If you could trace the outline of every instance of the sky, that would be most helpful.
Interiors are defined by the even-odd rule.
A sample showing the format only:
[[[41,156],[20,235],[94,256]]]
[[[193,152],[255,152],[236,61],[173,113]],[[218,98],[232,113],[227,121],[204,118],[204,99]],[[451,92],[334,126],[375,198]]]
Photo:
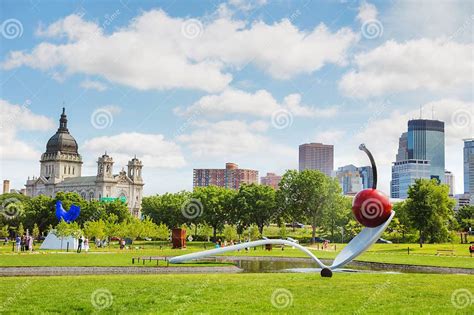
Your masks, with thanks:
[[[10,179],[12,188],[22,189],[28,176],[39,175],[39,160],[48,140],[56,131],[62,107],[66,107],[70,131],[77,141],[84,162],[82,175],[95,175],[97,157],[106,151],[115,159],[115,174],[135,155],[144,162],[145,195],[192,189],[192,168],[223,168],[226,162],[236,162],[241,168],[258,169],[261,175],[271,172],[282,174],[286,169],[298,169],[298,146],[309,141],[335,145],[335,168],[349,164],[360,166],[369,164],[366,155],[357,148],[363,142],[372,151],[379,168],[379,188],[389,194],[392,163],[395,159],[399,137],[407,128],[407,120],[420,117],[445,121],[446,135],[446,168],[455,174],[455,193],[463,193],[462,139],[473,137],[474,5],[472,1],[397,1],[289,1],[285,0],[173,1],[41,1],[2,0],[0,4],[0,179]]]

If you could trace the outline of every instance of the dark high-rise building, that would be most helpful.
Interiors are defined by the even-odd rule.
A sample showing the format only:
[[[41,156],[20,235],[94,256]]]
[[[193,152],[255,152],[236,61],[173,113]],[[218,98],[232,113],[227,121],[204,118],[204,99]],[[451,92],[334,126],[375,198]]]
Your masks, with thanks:
[[[372,188],[373,184],[373,170],[371,166],[364,166],[358,168],[360,175],[362,179],[363,189],[365,189]]]
[[[471,198],[471,202],[474,202],[474,138],[470,139],[464,139],[463,160],[463,171],[464,179],[463,177],[464,185],[464,190],[465,194],[469,194]]]
[[[436,178],[440,183],[444,182],[445,162],[445,147],[444,122],[435,120],[416,119],[408,121],[407,147],[408,155],[408,159],[413,160],[422,160],[429,161],[430,165],[430,178]]]
[[[308,169],[317,170],[321,171],[328,176],[331,176],[334,169],[334,145],[325,145],[321,143],[310,143],[308,144],[303,144],[299,146],[299,169],[300,171]]]
[[[396,162],[404,161],[408,159],[408,141],[407,137],[408,133],[407,132],[403,132],[399,139],[399,145],[398,152],[396,156]]]

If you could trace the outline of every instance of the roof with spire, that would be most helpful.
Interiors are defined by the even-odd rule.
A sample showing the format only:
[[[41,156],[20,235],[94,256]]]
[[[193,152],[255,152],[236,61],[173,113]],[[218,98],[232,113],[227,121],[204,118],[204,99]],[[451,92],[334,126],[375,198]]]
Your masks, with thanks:
[[[71,136],[67,127],[67,116],[65,112],[65,108],[63,106],[63,110],[60,119],[60,124],[56,134],[51,137],[48,142],[46,148],[46,153],[55,153],[59,152],[71,154],[78,154],[78,145],[75,139]]]

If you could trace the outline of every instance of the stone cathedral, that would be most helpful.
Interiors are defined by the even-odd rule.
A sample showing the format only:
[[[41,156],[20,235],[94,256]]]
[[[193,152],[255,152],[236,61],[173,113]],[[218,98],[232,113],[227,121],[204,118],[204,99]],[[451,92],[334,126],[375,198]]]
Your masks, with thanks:
[[[42,154],[40,162],[40,176],[29,179],[26,184],[26,196],[47,195],[53,197],[59,192],[75,192],[81,195],[85,200],[101,200],[108,201],[118,198],[126,202],[131,213],[136,216],[140,216],[140,212],[144,183],[142,177],[142,162],[135,157],[128,162],[127,171],[123,168],[119,174],[113,174],[114,160],[106,153],[98,158],[97,176],[82,176],[82,158],[78,151],[78,144],[67,128],[67,117],[63,107],[59,128],[55,134],[49,140],[46,146],[46,152]]]

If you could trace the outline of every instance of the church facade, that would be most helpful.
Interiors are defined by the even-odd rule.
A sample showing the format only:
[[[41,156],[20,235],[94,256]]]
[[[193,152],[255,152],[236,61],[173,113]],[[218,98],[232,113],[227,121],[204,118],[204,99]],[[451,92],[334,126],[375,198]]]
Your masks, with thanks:
[[[136,216],[140,215],[141,204],[143,193],[142,162],[135,157],[128,162],[127,170],[123,169],[117,174],[113,174],[114,160],[106,153],[97,159],[97,172],[95,176],[82,176],[82,158],[78,151],[78,146],[76,141],[69,132],[67,125],[67,117],[63,107],[59,129],[49,140],[46,146],[46,152],[42,154],[40,162],[40,176],[26,181],[26,196],[46,195],[53,197],[59,192],[75,192],[87,200],[100,200],[109,201],[117,198],[125,200],[131,213]]]

